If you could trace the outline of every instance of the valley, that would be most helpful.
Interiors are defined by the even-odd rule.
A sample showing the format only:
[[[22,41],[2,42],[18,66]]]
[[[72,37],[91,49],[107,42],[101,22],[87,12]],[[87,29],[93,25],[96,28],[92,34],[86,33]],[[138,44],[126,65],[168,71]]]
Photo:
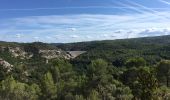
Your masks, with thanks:
[[[85,42],[52,44],[39,42],[29,43],[0,42],[0,99],[11,99],[15,96],[14,100],[23,100],[23,98],[28,98],[25,100],[48,100],[46,99],[55,100],[114,100],[112,99],[121,100],[131,100],[137,98],[134,100],[139,100],[143,97],[143,100],[163,100],[170,97],[169,93],[170,89],[169,71],[170,69],[170,36],[160,36],[156,37],[136,38],[128,39],[110,40]],[[105,98],[107,99],[100,99]]]

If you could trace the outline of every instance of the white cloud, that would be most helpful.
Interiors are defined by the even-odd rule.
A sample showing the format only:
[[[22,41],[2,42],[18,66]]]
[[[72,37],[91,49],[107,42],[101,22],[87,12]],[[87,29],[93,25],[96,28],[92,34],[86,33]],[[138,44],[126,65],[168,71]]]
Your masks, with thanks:
[[[85,38],[90,39],[94,38],[93,37],[88,35],[86,36],[85,37]]]
[[[52,39],[52,37],[48,36],[45,37],[48,39]]]
[[[60,35],[54,35],[54,38],[59,39],[60,37]]]
[[[110,36],[108,34],[105,34],[101,35],[101,37],[108,38]]]
[[[0,31],[1,37],[6,35],[10,36],[5,39],[8,40],[18,41],[17,39],[12,38],[11,34],[16,34],[15,38],[16,37],[17,37],[24,41],[31,41],[40,40],[48,42],[50,41],[57,42],[74,42],[78,40],[80,41],[91,40],[114,39],[134,37],[149,36],[160,34],[164,35],[169,33],[170,28],[167,28],[168,26],[170,27],[170,19],[166,18],[170,16],[170,12],[166,11],[168,12],[157,12],[156,16],[152,14],[148,13],[123,15],[92,15],[88,14],[76,15],[66,15],[40,16],[36,16],[19,18],[11,19],[7,19],[0,23]],[[162,18],[161,16],[157,16],[158,15],[162,15]],[[19,38],[22,36],[23,39]],[[18,34],[18,33],[22,33],[23,34]],[[44,40],[42,39],[45,38]]]
[[[74,32],[78,30],[75,28],[70,28],[68,29]]]
[[[114,38],[117,36],[114,34],[112,35],[110,36]]]
[[[170,5],[170,2],[163,0],[159,0],[160,2]]]
[[[115,31],[115,33],[121,33],[121,31]]]
[[[72,35],[69,37],[74,38],[78,38],[80,36],[76,35]]]
[[[36,36],[32,38],[34,38],[34,39],[38,40],[40,38]]]
[[[21,34],[16,34],[15,37],[17,38],[21,38]]]
[[[149,28],[147,29],[146,29],[140,32],[138,32],[138,37],[142,37],[151,36],[156,36],[165,35],[169,35],[170,34],[170,30],[167,29],[169,28],[158,28],[152,29],[154,28]]]

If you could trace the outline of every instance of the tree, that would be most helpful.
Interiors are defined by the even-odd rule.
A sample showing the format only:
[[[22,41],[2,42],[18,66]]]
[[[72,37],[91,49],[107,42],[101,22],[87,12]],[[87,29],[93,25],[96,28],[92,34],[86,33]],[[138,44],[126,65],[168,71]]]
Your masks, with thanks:
[[[126,66],[129,67],[135,67],[146,66],[146,62],[143,58],[139,57],[140,58],[132,58],[127,60],[126,62]]]
[[[165,86],[160,86],[162,87],[157,88],[157,90],[155,91],[153,100],[169,100],[170,96],[169,92],[170,94],[170,89],[169,88]]]
[[[99,95],[99,94],[96,90],[92,90],[90,93],[89,98],[88,96],[87,100],[102,100]]]
[[[43,80],[42,81],[42,88],[43,96],[44,98],[42,99],[56,99],[57,97],[57,89],[56,85],[53,80],[52,75],[50,72],[47,72],[44,76]]]
[[[90,88],[96,88],[99,84],[106,83],[107,83],[108,80],[106,79],[108,78],[107,75],[107,71],[108,65],[106,61],[105,63],[105,61],[101,59],[96,59],[98,60],[93,60],[89,66],[88,65],[87,70],[88,84],[86,85],[90,86],[88,88],[92,87]]]
[[[159,81],[163,81],[165,78],[166,82],[166,86],[169,87],[169,83],[170,73],[170,61],[168,60],[164,60],[160,62],[157,67],[158,77]]]
[[[75,96],[74,100],[85,100],[83,96],[81,95],[75,95]]]
[[[5,79],[6,80],[1,81],[0,86],[0,99],[5,100],[36,100],[38,99],[40,94],[41,94],[41,91],[38,85],[37,84],[33,84],[30,86],[24,83],[23,83],[16,81],[12,76]]]
[[[121,79],[124,84],[129,86],[132,87],[134,82],[135,81],[136,81],[138,73],[138,68],[134,67],[133,67],[131,68],[130,68],[123,72],[122,76],[121,74]]]
[[[61,60],[57,59],[59,60],[55,60],[51,63],[53,63],[50,71],[51,71],[53,79],[54,79],[54,83],[56,83],[58,97],[56,98],[61,99],[70,98],[72,97],[73,98],[72,92],[76,92],[75,91],[77,85],[77,81],[76,83],[75,78],[76,77],[75,72],[73,70],[72,66],[68,61],[60,59]]]
[[[99,85],[97,89],[97,90],[99,93],[101,99],[104,100],[116,100],[114,99],[119,100],[131,100],[133,97],[132,92],[129,87],[126,86],[121,83],[120,81],[116,80],[112,80],[112,82],[110,83],[108,83],[104,85]]]
[[[116,69],[110,70],[111,66],[108,66],[108,63],[101,59],[96,59],[98,60],[93,60],[89,66],[88,65],[87,72],[87,77],[89,78],[86,89],[88,89],[85,91],[90,91],[90,93],[89,100],[112,100],[116,99],[121,100],[130,100],[133,98],[133,94],[132,96],[130,88],[125,86],[120,82],[119,81],[114,79],[114,73],[110,73],[115,71],[112,71]]]
[[[72,65],[67,61],[65,60],[60,59],[60,61],[58,58],[56,61],[55,59],[52,63],[51,71],[53,78],[55,82],[60,81],[60,78],[62,81],[62,79],[66,81],[70,81],[68,80],[73,77],[75,73],[74,73]]]
[[[133,91],[135,91],[134,93],[136,92],[135,96],[136,96],[143,100],[152,100],[153,98],[154,93],[156,90],[158,86],[157,80],[155,76],[155,71],[152,69],[148,67],[141,67],[143,68],[139,68],[138,73],[138,78],[134,84],[134,85],[136,89]]]
[[[28,52],[29,53],[33,53],[34,54],[33,57],[35,58],[39,58],[40,56],[39,54],[39,50],[36,44],[35,43],[33,44],[26,44],[24,47],[24,51]]]

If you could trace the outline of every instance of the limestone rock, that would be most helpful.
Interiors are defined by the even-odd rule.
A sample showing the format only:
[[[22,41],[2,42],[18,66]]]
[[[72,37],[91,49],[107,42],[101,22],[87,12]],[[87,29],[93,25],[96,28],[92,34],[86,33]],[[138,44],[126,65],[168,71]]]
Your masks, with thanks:
[[[3,68],[4,69],[8,70],[7,71],[7,72],[11,72],[12,68],[13,70],[13,65],[12,65],[6,61],[0,58],[0,64]]]

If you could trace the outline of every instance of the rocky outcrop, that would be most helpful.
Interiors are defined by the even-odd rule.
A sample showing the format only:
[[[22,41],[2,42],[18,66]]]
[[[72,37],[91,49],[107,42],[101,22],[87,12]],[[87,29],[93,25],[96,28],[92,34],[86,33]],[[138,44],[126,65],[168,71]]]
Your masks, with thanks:
[[[70,59],[70,55],[63,51],[59,49],[57,50],[39,50],[39,55],[40,53],[41,57],[48,59],[61,58]]]
[[[0,47],[0,52],[8,52],[13,56],[11,57],[23,59],[28,59],[32,57],[34,55],[29,53],[28,53],[23,50],[19,47]]]
[[[13,57],[17,58],[18,57],[22,59],[28,59],[34,56],[33,55],[33,54],[28,53],[22,50],[21,48],[17,47],[8,47],[9,52],[11,53]]]
[[[39,55],[43,58],[46,58],[48,60],[56,58],[72,59],[73,59],[82,54],[86,52],[87,51],[64,51],[60,49],[56,48],[57,49],[49,49],[51,50],[47,49],[42,49],[38,50],[37,48],[37,52],[35,55],[33,51],[32,52],[24,51],[26,50],[20,47],[12,47],[6,46],[8,47],[2,47],[1,45],[0,50],[1,54],[2,53],[7,51],[8,52],[12,55],[12,57],[16,58],[25,59],[29,59],[33,57],[33,56],[38,54]],[[29,47],[28,49],[30,49]]]
[[[8,72],[11,72],[12,68],[13,70],[13,65],[12,65],[6,61],[0,58],[0,66],[4,68],[2,69],[4,69]]]

